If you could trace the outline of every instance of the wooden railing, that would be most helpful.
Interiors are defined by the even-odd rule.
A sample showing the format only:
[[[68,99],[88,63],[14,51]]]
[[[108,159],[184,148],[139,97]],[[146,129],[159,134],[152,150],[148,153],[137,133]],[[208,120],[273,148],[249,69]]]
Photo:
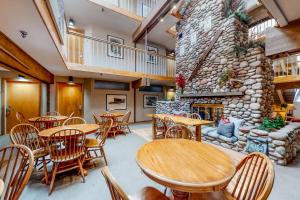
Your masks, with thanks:
[[[300,76],[300,54],[296,54],[274,60],[273,61],[272,63],[275,77],[286,76]]]
[[[155,6],[159,0],[103,0],[109,3],[113,4],[118,7],[129,11],[143,17],[147,17],[151,11]]]
[[[266,21],[265,21],[254,26],[249,29],[249,39],[252,40],[257,40],[263,38],[265,36],[265,32],[267,28],[276,26],[277,24],[277,23],[274,19],[270,19]]]
[[[74,64],[80,64],[86,66],[100,67],[109,69],[140,73],[145,74],[169,77],[175,77],[175,62],[174,58],[169,57],[161,55],[155,53],[151,53],[144,50],[124,45],[111,42],[101,39],[77,33],[70,32],[67,36],[67,59],[69,63]]]

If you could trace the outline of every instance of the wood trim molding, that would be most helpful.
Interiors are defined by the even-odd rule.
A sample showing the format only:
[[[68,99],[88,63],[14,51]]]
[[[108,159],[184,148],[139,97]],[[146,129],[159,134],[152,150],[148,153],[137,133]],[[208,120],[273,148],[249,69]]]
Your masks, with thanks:
[[[280,26],[281,27],[288,25],[289,22],[288,21],[286,17],[279,6],[278,7],[278,3],[274,0],[260,0],[261,2],[262,3],[277,22]]]
[[[154,80],[168,81],[173,82],[175,81],[175,77],[170,77],[154,75],[147,74],[136,72],[125,71],[121,70],[117,70],[109,68],[107,68],[99,66],[89,66],[78,64],[68,63],[67,66],[69,70],[77,71],[88,72],[98,73],[115,75],[122,76],[133,77],[138,79],[143,78],[148,78]]]
[[[142,22],[144,18],[144,17],[139,16],[129,11],[118,7],[110,3],[105,2],[107,1],[99,0],[88,0],[91,2],[99,6],[106,7],[104,8],[109,9],[115,12],[123,15],[139,22]]]
[[[3,33],[0,30],[0,63],[4,65],[4,66],[8,68],[19,72],[44,82],[49,83],[53,83],[53,74],[52,74],[40,64],[30,56],[23,50],[11,40]]]

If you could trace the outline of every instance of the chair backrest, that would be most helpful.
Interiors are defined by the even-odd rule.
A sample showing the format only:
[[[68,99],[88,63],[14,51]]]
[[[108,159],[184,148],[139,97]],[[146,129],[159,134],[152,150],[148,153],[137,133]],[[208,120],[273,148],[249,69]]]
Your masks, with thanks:
[[[95,123],[99,125],[102,124],[102,119],[99,118],[97,114],[93,112],[92,115]]]
[[[81,131],[76,129],[65,129],[52,134],[48,139],[47,142],[50,155],[50,157],[52,161],[61,162],[69,160],[72,160],[84,155],[85,149],[85,140],[86,138],[84,132]]]
[[[171,127],[166,131],[165,138],[179,138],[188,139],[192,139],[192,133],[187,127],[180,125],[176,125]]]
[[[103,167],[101,171],[103,176],[104,176],[106,182],[111,194],[112,200],[129,200],[128,196],[127,195],[123,190],[118,184],[115,179],[111,174],[108,168],[109,167]]]
[[[30,177],[33,170],[34,161],[34,157],[31,150],[27,147],[23,145],[11,145],[0,149],[0,160],[1,158],[0,167],[0,176],[4,183],[4,189],[2,195],[2,199],[7,200],[18,200],[21,194],[29,180]]]
[[[59,112],[55,111],[49,111],[51,112],[47,112],[46,115],[47,116],[60,116],[61,114]]]
[[[66,126],[66,125],[81,124],[86,124],[86,120],[84,118],[78,117],[70,117],[72,118],[68,118],[68,119],[64,121],[63,125]]]
[[[111,129],[113,124],[113,120],[112,119],[108,119],[103,125],[101,132],[102,133],[98,135],[97,138],[98,140],[98,138],[101,139],[100,144],[101,145],[103,146],[104,145],[109,133]],[[98,137],[102,136],[101,137],[101,138]]]
[[[235,199],[240,200],[264,200],[268,199],[268,197],[272,189],[274,181],[274,169],[273,164],[269,158],[265,155],[261,153],[255,152],[246,156],[240,163],[237,168],[237,172],[229,184],[226,189]]]
[[[23,113],[21,112],[16,112],[16,117],[20,124],[21,123],[26,123],[27,121]]]
[[[164,117],[164,120],[163,120],[166,127],[168,129],[171,127],[176,125],[176,123],[169,117]]]
[[[194,119],[198,119],[201,120],[202,119],[200,115],[197,113],[192,113],[190,116],[190,118]]]
[[[124,123],[128,123],[131,115],[131,111],[129,111],[123,116],[122,121]]]
[[[162,119],[155,115],[154,114],[152,121],[153,119],[153,125],[152,130],[153,128],[153,135],[154,133],[153,138],[155,139],[157,135],[158,132],[164,132],[166,131],[166,127]]]
[[[39,132],[37,128],[30,124],[27,124],[23,123],[25,124],[20,124],[16,125],[11,129],[10,134],[10,138],[13,144],[19,144],[27,146],[29,149],[33,151],[39,149],[43,147],[45,147],[45,145],[41,138],[39,136]]]
[[[74,112],[72,112],[69,116],[68,118],[70,118],[74,116]]]
[[[55,127],[60,126],[60,122],[55,118],[50,116],[43,116],[39,118],[34,122],[34,126],[40,131],[51,128]]]

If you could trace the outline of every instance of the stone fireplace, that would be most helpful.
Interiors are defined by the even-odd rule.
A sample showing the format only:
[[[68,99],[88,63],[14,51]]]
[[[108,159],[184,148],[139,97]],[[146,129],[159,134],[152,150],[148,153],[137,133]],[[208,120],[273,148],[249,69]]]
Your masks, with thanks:
[[[187,82],[183,95],[179,95],[182,102],[205,104],[222,104],[224,107],[224,116],[231,116],[244,119],[247,125],[258,125],[262,122],[263,118],[271,114],[273,101],[273,79],[272,68],[264,54],[264,50],[260,47],[254,48],[250,48],[244,55],[236,56],[233,52],[237,45],[241,45],[248,42],[248,27],[244,24],[234,17],[224,18],[224,4],[222,0],[192,0],[190,4],[185,11],[183,18],[177,25],[176,62],[176,71],[177,75],[181,74],[186,78]],[[226,84],[220,84],[221,76],[227,73],[234,73],[234,79],[226,81]]]

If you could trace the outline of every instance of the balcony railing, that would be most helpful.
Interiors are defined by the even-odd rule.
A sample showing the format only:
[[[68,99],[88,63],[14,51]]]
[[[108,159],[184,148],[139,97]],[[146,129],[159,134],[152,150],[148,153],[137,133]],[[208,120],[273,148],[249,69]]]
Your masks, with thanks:
[[[277,23],[274,19],[270,19],[266,21],[265,21],[254,26],[249,29],[249,39],[253,40],[257,40],[264,37],[265,36],[265,32],[267,28],[276,26],[277,24]]]
[[[175,77],[175,62],[174,58],[169,57],[161,55],[155,53],[151,53],[144,50],[123,45],[116,43],[110,42],[105,40],[76,33],[68,33],[67,36],[67,58],[69,63],[76,64],[80,64],[87,67],[90,66],[96,67],[100,67],[106,69],[118,70],[130,72],[168,77]]]
[[[273,64],[274,75],[275,77],[286,76],[300,76],[300,54],[296,54],[290,56],[274,60],[272,66]]]
[[[120,8],[125,9],[136,14],[137,15],[144,17],[147,17],[148,15],[155,6],[159,0],[103,0],[114,5]]]

